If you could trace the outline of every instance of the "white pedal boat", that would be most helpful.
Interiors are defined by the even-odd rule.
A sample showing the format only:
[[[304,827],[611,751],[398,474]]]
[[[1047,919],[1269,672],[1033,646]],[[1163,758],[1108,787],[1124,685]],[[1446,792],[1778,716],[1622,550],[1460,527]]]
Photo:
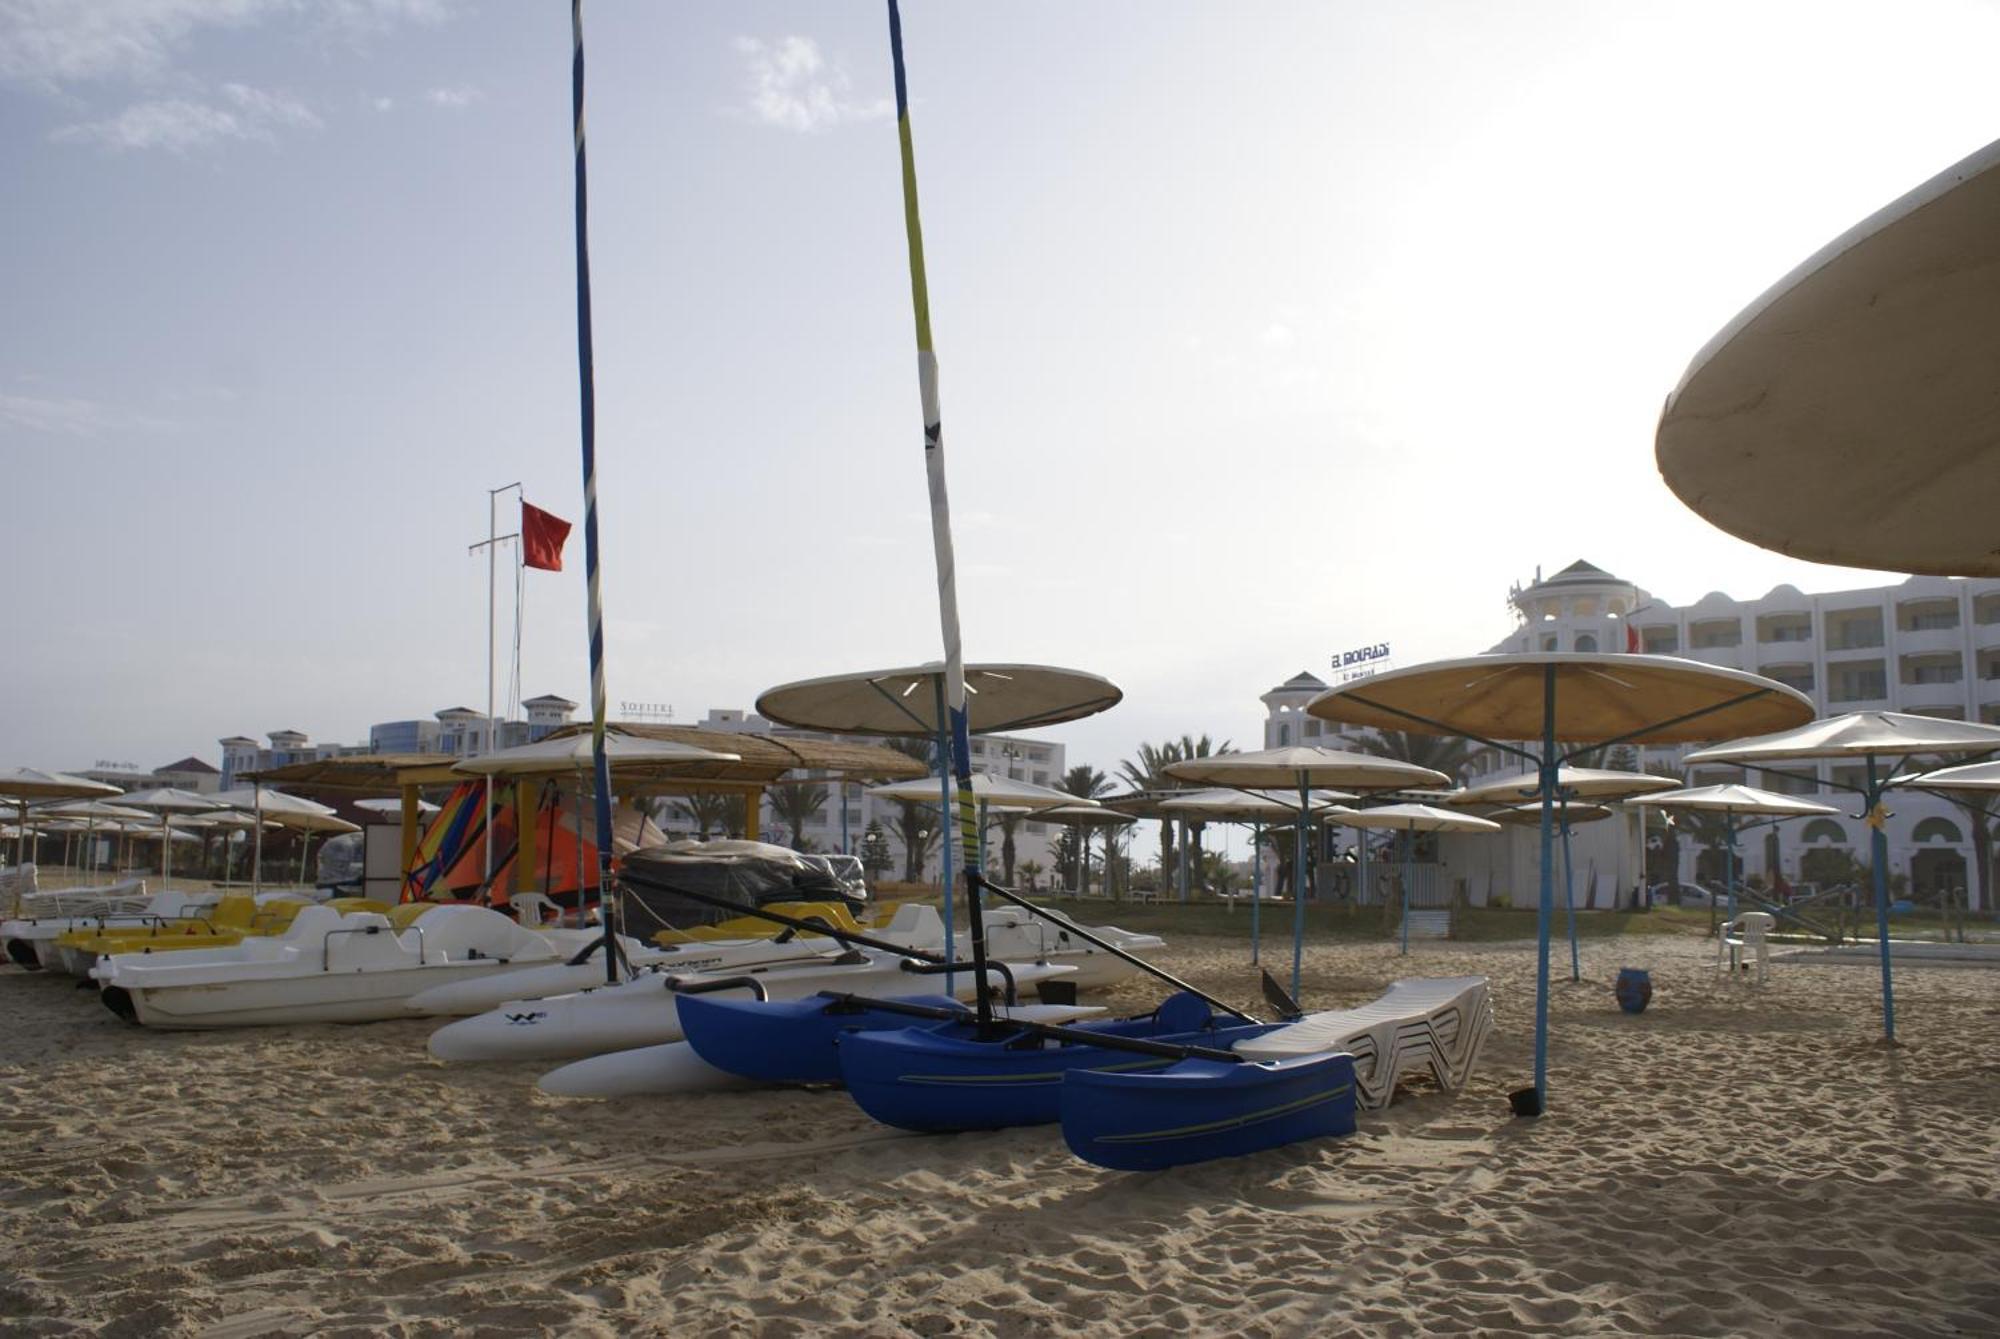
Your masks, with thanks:
[[[409,1000],[414,1012],[443,1017],[476,1015],[510,1003],[586,991],[607,982],[601,951],[582,960],[528,968],[500,976],[458,981],[427,988]],[[662,948],[621,937],[627,961],[637,970],[655,969],[676,974],[738,970],[750,967],[829,960],[841,954],[840,946],[826,939],[699,941]]]
[[[1025,960],[1071,965],[1076,971],[1065,979],[1082,991],[1111,985],[1137,974],[1140,969],[1099,947],[1077,937],[1053,923],[1017,906],[984,907],[982,917],[989,957],[1010,961]],[[1165,948],[1165,941],[1158,936],[1108,927],[1087,927],[1091,933],[1125,951],[1142,956]],[[960,958],[971,958],[970,934],[960,930],[954,937]]]
[[[401,932],[383,915],[361,912],[343,916],[330,907],[306,906],[282,936],[253,936],[226,947],[156,954],[122,953],[101,958],[92,971],[106,1005],[124,1017],[151,1027],[181,1029],[322,1022],[361,1022],[417,1015],[408,1003],[413,995],[434,985],[560,963],[597,938],[590,930],[527,930],[499,912],[474,906],[443,905],[426,910]]]
[[[0,922],[0,948],[7,960],[24,967],[62,971],[67,969],[55,940],[73,930],[148,925],[196,913],[216,902],[218,894],[165,890],[148,896],[143,880],[132,880],[101,888],[39,893],[24,901],[25,916]],[[71,973],[81,975],[88,963]]]
[[[623,983],[550,998],[512,1000],[487,1013],[445,1025],[432,1034],[428,1045],[432,1056],[449,1061],[569,1060],[679,1041],[683,1036],[675,1003],[675,988],[742,976],[754,977],[770,999],[793,999],[825,991],[887,996],[941,989],[944,976],[913,973],[914,960],[879,950],[858,950],[828,961],[679,976],[651,970]],[[1076,969],[1068,964],[1008,962],[1017,987],[1024,992],[1045,980],[1073,978]],[[954,993],[961,999],[973,998],[973,979],[969,964],[953,977]]]

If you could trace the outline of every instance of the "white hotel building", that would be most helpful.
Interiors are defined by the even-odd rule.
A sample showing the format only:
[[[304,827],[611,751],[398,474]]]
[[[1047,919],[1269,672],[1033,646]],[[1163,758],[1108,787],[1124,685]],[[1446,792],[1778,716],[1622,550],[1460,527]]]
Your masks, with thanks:
[[[1633,649],[1755,672],[1805,692],[1823,716],[1878,709],[2000,724],[2000,580],[1912,577],[1896,585],[1807,595],[1785,584],[1749,602],[1714,593],[1678,608],[1656,599],[1634,584],[1581,561],[1509,592],[1518,626],[1488,652],[1622,652]],[[1781,824],[1774,850],[1762,828],[1747,834],[1738,847],[1745,871],[1770,876],[1773,855],[1784,878],[1799,883],[1799,858],[1813,846],[1841,847],[1866,863],[1868,842],[1855,794],[1826,783],[1858,781],[1858,764],[1821,762],[1787,766],[1800,780],[1724,767],[1697,768],[1687,779],[1692,786],[1736,780],[1766,789],[1809,795],[1845,811],[1839,816]],[[1978,907],[1966,813],[1948,800],[1905,791],[1894,798],[1887,826],[1891,872],[1906,875],[1912,891],[1965,887]],[[1476,902],[1501,891],[1521,906],[1535,888],[1535,835],[1519,831],[1511,836],[1447,839],[1440,843],[1441,876]],[[1587,904],[1586,869],[1595,876],[1597,906],[1607,906],[1613,888],[1627,898],[1642,876],[1643,833],[1635,819],[1614,819],[1574,829],[1579,904]],[[1309,741],[1341,730],[1304,715],[1304,705],[1327,685],[1306,673],[1266,693],[1266,745]],[[1521,770],[1520,760],[1485,750],[1474,758],[1471,776]],[[1687,750],[1648,748],[1644,762],[1673,763]],[[1692,883],[1697,850],[1683,842],[1681,879]]]

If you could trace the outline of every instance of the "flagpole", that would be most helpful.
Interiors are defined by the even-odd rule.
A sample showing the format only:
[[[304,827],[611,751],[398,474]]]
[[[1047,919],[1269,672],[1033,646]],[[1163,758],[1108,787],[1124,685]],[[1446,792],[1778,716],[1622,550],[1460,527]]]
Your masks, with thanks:
[[[955,569],[939,405],[937,364],[932,339],[898,0],[887,0],[907,241],[924,431],[924,443],[945,661],[944,685],[948,718],[939,725],[948,730],[957,785],[956,804],[972,941],[975,1000],[981,1030],[991,1024],[991,1010],[985,988],[985,943],[979,898],[977,813],[972,788],[962,646],[955,586]]]
[[[588,596],[587,619],[592,698],[592,751],[595,823],[599,870],[599,907],[603,930],[607,983],[619,979],[615,927],[610,905],[612,850],[611,791],[605,747],[606,700],[596,479],[594,375],[587,223],[587,170],[584,108],[585,72],[581,0],[572,0],[575,259],[582,474],[583,478],[586,575]]]
[[[495,703],[495,656],[497,581],[497,547],[502,538],[497,531],[497,497],[504,492],[522,487],[519,481],[489,490],[489,535],[483,546],[488,557],[489,581],[488,623],[486,644],[487,673],[486,752],[497,750]],[[493,779],[490,773],[486,778],[484,794],[486,836],[483,841],[482,896],[490,901],[492,876],[492,841]]]

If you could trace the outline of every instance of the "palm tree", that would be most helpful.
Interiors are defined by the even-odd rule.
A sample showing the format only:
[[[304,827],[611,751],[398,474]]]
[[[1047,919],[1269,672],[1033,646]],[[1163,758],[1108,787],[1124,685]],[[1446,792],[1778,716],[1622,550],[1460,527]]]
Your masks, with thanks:
[[[1021,863],[1020,870],[1027,891],[1031,893],[1037,891],[1037,882],[1044,870],[1042,865],[1037,861],[1031,859]]]
[[[941,824],[931,808],[909,801],[896,801],[888,829],[904,849],[904,881],[912,884],[920,881],[924,865],[939,843]]]
[[[771,804],[774,818],[791,832],[789,843],[794,849],[803,849],[803,827],[823,811],[828,795],[828,788],[824,783],[805,781],[779,783],[771,789]]]
[[[893,865],[893,857],[890,850],[887,836],[878,818],[870,822],[865,831],[860,847],[860,857],[866,873],[871,882],[880,880],[883,873]]]
[[[1380,757],[1395,759],[1445,773],[1455,785],[1462,781],[1462,773],[1479,746],[1459,736],[1435,735],[1385,729],[1379,729],[1355,741],[1360,751]]]
[[[996,822],[1002,832],[1001,856],[1003,877],[1001,882],[1006,886],[1013,887],[1017,853],[1016,838],[1019,827],[1026,815],[1018,813],[997,815]]]
[[[1159,745],[1141,743],[1136,758],[1123,761],[1119,767],[1119,775],[1136,791],[1154,792],[1179,788],[1180,783],[1166,775],[1165,769],[1169,764],[1182,760],[1179,741],[1171,740]],[[1160,819],[1160,876],[1164,887],[1174,864],[1173,820]]]
[[[1088,765],[1080,764],[1069,768],[1056,784],[1056,788],[1088,800],[1096,800],[1110,791],[1111,783],[1102,771]],[[1082,839],[1077,844],[1080,849],[1075,856],[1076,886],[1080,895],[1087,891],[1089,844],[1088,829],[1082,829],[1076,834]]]
[[[729,796],[714,791],[697,791],[672,803],[671,812],[676,818],[695,824],[696,840],[707,841],[711,829],[725,828],[729,806]]]
[[[1186,825],[1190,855],[1190,872],[1194,879],[1198,890],[1207,890],[1207,867],[1201,841],[1206,824],[1198,820],[1188,820]],[[1236,751],[1228,740],[1215,745],[1206,733],[1197,738],[1184,734],[1178,742],[1178,751],[1182,761],[1229,754]]]

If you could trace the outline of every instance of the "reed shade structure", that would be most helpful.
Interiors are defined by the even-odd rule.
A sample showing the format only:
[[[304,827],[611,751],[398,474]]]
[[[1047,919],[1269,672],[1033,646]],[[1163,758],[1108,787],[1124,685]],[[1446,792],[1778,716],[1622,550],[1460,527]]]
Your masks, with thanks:
[[[1095,827],[1109,829],[1132,824],[1138,821],[1136,816],[1106,807],[1097,801],[1076,796],[1076,802],[1036,812],[1037,820],[1062,823],[1071,827],[1077,842],[1078,864],[1078,886],[1075,896],[1082,897],[1087,891],[1088,867],[1088,829]],[[1107,835],[1107,855],[1106,886],[1111,887],[1110,854],[1110,839]]]
[[[1302,972],[1308,836],[1312,810],[1311,791],[1318,786],[1360,792],[1448,786],[1450,779],[1441,772],[1393,759],[1314,746],[1295,746],[1190,759],[1170,764],[1163,770],[1171,778],[1207,785],[1248,789],[1288,787],[1296,794],[1294,888],[1294,943],[1291,997],[1298,1000]]]
[[[1580,799],[1621,800],[1640,793],[1678,789],[1679,783],[1672,778],[1621,770],[1563,766],[1557,772],[1558,800],[1557,822],[1563,857],[1565,894],[1564,908],[1565,932],[1570,948],[1573,982],[1580,981],[1580,949],[1574,905],[1573,868],[1571,857],[1572,801]],[[1506,804],[1538,795],[1541,780],[1533,771],[1487,779],[1444,796],[1444,802],[1453,805]]]
[[[1694,788],[1677,789],[1635,797],[1630,804],[1670,811],[1720,812],[1725,818],[1725,874],[1726,919],[1733,922],[1737,912],[1735,853],[1739,817],[1778,819],[1839,814],[1840,810],[1835,806],[1733,783]]]
[[[1252,939],[1252,965],[1261,964],[1260,925],[1261,893],[1261,837],[1265,822],[1296,821],[1301,816],[1298,797],[1280,792],[1212,788],[1193,791],[1163,793],[1155,802],[1155,816],[1178,819],[1192,821],[1251,824],[1253,838]],[[1307,816],[1325,812],[1336,805],[1355,798],[1350,792],[1313,791],[1307,799]],[[1185,902],[1185,852],[1181,863],[1182,898]]]
[[[757,714],[780,724],[831,733],[925,739],[934,743],[939,802],[950,809],[953,773],[947,666],[941,661],[921,665],[846,673],[781,684],[758,695]],[[963,666],[963,701],[967,734],[1001,733],[1070,722],[1108,710],[1122,700],[1122,691],[1108,680],[1086,671],[1022,663],[982,663]],[[947,956],[952,952],[955,905],[951,824],[942,828],[941,895]]]
[[[1409,892],[1414,870],[1414,837],[1416,833],[1473,832],[1491,833],[1501,831],[1501,825],[1485,818],[1421,803],[1399,803],[1364,809],[1335,808],[1326,815],[1328,821],[1347,827],[1396,831],[1405,834],[1401,901],[1402,919],[1400,953],[1408,954]]]
[[[452,770],[466,775],[521,780],[572,777],[579,816],[583,811],[586,777],[601,759],[608,776],[683,775],[741,761],[740,753],[715,750],[675,740],[644,738],[607,728],[599,742],[591,733],[557,733],[528,744],[495,751],[459,761]],[[607,880],[599,878],[599,918],[605,933],[608,979],[615,979],[614,923]],[[534,809],[517,806],[519,831],[530,833],[539,820]],[[482,818],[482,839],[491,850],[491,812]],[[579,843],[578,906],[582,906],[583,886]],[[531,858],[520,865],[524,870],[532,866]]]
[[[1608,745],[1697,743],[1742,732],[1786,729],[1811,720],[1815,709],[1805,694],[1754,674],[1671,657],[1630,654],[1544,653],[1471,657],[1388,671],[1328,690],[1307,704],[1307,712],[1320,719],[1394,730],[1461,736],[1521,759],[1537,769],[1542,809],[1538,911],[1538,955],[1533,1089],[1513,1095],[1517,1113],[1537,1116],[1547,1109],[1548,974],[1553,886],[1552,857],[1561,765],[1584,750]]]
[[[121,795],[118,787],[72,775],[31,768],[0,769],[0,799],[13,799],[16,810],[16,866],[24,863],[24,845],[28,828],[27,818],[29,801],[60,799],[85,799]]]
[[[1666,484],[1692,509],[1723,530],[1763,547],[1807,560],[1912,573],[1965,576],[2000,576],[2000,473],[1992,466],[2000,441],[1994,370],[2000,366],[2000,143],[1996,141],[1894,201],[1815,253],[1737,316],[1697,354],[1665,405],[1656,436],[1656,459]]]
[[[210,797],[220,806],[252,814],[256,820],[253,842],[253,893],[261,888],[261,850],[266,826],[274,826],[302,833],[298,882],[307,883],[307,861],[312,836],[317,833],[336,834],[360,831],[359,826],[338,817],[331,807],[287,793],[265,788],[260,781],[251,786],[218,793]]]
[[[1917,757],[1963,757],[2000,752],[2000,727],[1896,712],[1856,712],[1753,738],[1738,739],[1689,754],[1682,760],[1688,765],[1728,763],[1759,771],[1782,771],[1782,763],[1837,759],[1864,762],[1863,818],[1870,828],[1872,879],[1877,909],[1885,1041],[1894,1042],[1893,978],[1888,927],[1888,850],[1884,796],[1898,767]]]
[[[120,797],[119,805],[138,811],[143,818],[157,817],[162,835],[162,884],[171,886],[171,843],[164,838],[174,817],[222,810],[228,808],[211,795],[173,787],[158,787],[132,792]]]

